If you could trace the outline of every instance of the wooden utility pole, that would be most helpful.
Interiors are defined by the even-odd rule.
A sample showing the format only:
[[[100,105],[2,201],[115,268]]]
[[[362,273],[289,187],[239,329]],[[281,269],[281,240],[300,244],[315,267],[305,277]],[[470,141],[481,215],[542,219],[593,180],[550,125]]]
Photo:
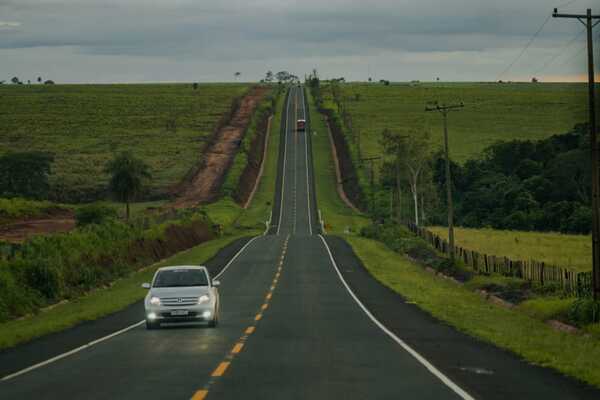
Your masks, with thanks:
[[[559,14],[557,8],[554,8],[553,18],[574,18],[578,20],[586,27],[587,33],[588,67],[588,89],[589,115],[592,173],[592,251],[593,259],[592,282],[592,292],[594,300],[600,300],[600,232],[599,209],[600,203],[598,151],[595,102],[595,90],[594,67],[592,28],[600,22],[600,15],[592,15],[592,11],[588,8],[586,14]]]
[[[449,240],[449,255],[451,260],[454,261],[455,257],[455,251],[453,213],[452,187],[450,167],[449,148],[448,140],[447,117],[448,112],[454,110],[464,107],[463,103],[451,105],[440,105],[436,103],[434,106],[427,106],[425,111],[429,112],[434,111],[439,111],[443,117],[444,137],[445,159],[445,168],[447,199],[448,228],[449,232],[448,234]]]
[[[380,155],[374,157],[370,157],[361,159],[361,161],[368,161],[370,164],[370,177],[371,199],[371,209],[373,212],[374,208],[374,164],[373,166],[374,161],[381,159]]]

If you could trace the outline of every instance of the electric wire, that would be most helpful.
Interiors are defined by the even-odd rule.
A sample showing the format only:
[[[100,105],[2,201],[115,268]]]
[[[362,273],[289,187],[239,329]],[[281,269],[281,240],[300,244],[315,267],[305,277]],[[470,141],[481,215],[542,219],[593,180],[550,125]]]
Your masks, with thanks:
[[[521,51],[518,55],[498,76],[497,81],[508,72],[519,60],[539,35],[552,16],[553,15],[549,14],[542,24],[529,40],[525,47]]]
[[[557,59],[562,55],[564,54],[564,51],[568,49],[572,44],[576,42],[576,41],[586,30],[584,27],[582,30],[573,37],[561,47],[557,53],[556,53],[549,59],[547,61],[544,65],[535,71],[533,75],[538,75],[554,62]]]

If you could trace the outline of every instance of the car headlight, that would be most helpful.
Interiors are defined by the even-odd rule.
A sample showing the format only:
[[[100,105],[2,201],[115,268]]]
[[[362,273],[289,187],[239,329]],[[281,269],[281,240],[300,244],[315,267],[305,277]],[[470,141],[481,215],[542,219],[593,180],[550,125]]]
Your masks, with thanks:
[[[206,303],[210,301],[210,297],[207,295],[203,295],[198,298],[198,304],[201,304]]]
[[[160,303],[160,298],[155,296],[154,296],[150,298],[150,304],[159,306],[161,302]]]

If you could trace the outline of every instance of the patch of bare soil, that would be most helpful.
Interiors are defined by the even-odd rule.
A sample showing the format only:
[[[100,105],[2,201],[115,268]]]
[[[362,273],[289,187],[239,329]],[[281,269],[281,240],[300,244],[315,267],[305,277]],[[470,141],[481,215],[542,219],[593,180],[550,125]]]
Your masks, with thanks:
[[[75,220],[72,211],[65,211],[61,212],[53,212],[43,217],[19,220],[0,225],[0,241],[12,243],[21,243],[34,236],[65,232],[69,231],[75,228]]]
[[[218,132],[212,145],[208,148],[203,157],[203,165],[180,196],[170,205],[175,208],[186,208],[213,201],[217,198],[226,174],[238,150],[253,113],[255,109],[269,89],[265,87],[256,87],[242,99],[240,106],[233,116],[230,122]]]

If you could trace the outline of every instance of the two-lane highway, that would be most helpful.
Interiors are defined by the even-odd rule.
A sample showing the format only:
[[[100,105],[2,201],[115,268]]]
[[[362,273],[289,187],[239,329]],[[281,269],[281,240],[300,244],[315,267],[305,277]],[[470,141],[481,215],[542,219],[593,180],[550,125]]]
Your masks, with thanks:
[[[77,398],[108,399],[372,399],[519,399],[597,399],[597,391],[545,369],[528,365],[512,355],[471,338],[432,318],[374,280],[342,239],[321,237],[313,179],[310,123],[302,133],[296,130],[297,119],[311,120],[306,110],[303,88],[293,86],[289,91],[282,124],[278,182],[270,234],[253,239],[224,267],[221,278],[222,317],[217,329],[180,327],[149,331],[139,326],[28,372],[0,382],[0,399],[42,398],[53,399]]]

